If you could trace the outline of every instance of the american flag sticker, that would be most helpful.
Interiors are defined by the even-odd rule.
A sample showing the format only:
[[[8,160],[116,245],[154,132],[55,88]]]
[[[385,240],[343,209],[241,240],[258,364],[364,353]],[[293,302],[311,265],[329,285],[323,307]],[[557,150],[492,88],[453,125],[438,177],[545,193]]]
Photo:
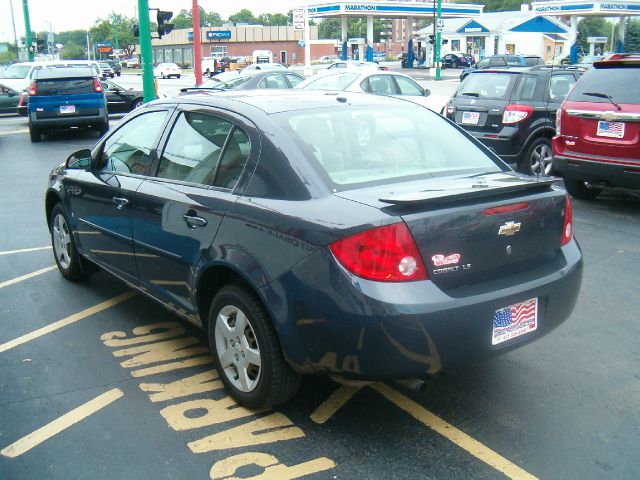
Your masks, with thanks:
[[[597,136],[609,137],[614,138],[624,138],[625,122],[616,122],[598,121]]]
[[[497,345],[513,338],[535,331],[537,328],[538,299],[534,298],[523,302],[514,304],[498,310],[494,312],[493,323],[492,345]]]

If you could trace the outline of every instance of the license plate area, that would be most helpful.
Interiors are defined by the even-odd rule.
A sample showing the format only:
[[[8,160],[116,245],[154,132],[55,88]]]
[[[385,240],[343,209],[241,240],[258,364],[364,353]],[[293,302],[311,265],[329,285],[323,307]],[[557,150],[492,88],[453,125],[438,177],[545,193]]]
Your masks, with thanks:
[[[75,105],[64,105],[60,106],[60,113],[63,114],[71,114],[76,113],[76,109]]]
[[[478,112],[472,112],[464,111],[466,112],[462,112],[461,124],[466,124],[477,125],[479,121],[480,115]]]
[[[618,138],[620,139],[624,137],[625,127],[625,122],[616,122],[598,121],[597,130],[596,135],[600,137]]]
[[[492,345],[498,345],[507,341],[537,330],[538,322],[538,298],[534,298],[505,307],[494,312],[493,318]]]

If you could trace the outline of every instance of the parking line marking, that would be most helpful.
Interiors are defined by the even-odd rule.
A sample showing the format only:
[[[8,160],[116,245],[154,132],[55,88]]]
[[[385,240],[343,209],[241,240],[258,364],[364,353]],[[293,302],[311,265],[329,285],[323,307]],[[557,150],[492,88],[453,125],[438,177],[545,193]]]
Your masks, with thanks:
[[[5,343],[0,344],[0,353],[4,352],[15,347],[69,325],[120,303],[136,295],[135,291],[129,291],[124,293],[77,313],[27,334]]]
[[[45,441],[100,410],[120,398],[125,394],[119,388],[115,388],[100,395],[56,419],[1,450],[0,454],[6,457],[14,458],[27,452]]]
[[[7,255],[9,255],[19,253],[24,253],[36,251],[47,250],[49,250],[53,247],[49,246],[44,246],[46,247],[38,247],[22,249],[13,250],[5,251],[0,251],[0,256]]]
[[[385,384],[379,383],[370,386],[376,391],[400,408],[428,427],[446,438],[478,459],[512,479],[520,479],[538,480],[535,476],[522,469],[497,453],[447,422],[412,400],[400,393]]]
[[[310,416],[311,420],[319,424],[325,423],[360,390],[360,387],[353,387],[345,385],[342,385],[329,396]]]
[[[20,276],[15,278],[4,282],[0,283],[0,289],[20,282],[48,272],[54,270],[58,266],[54,265]]]

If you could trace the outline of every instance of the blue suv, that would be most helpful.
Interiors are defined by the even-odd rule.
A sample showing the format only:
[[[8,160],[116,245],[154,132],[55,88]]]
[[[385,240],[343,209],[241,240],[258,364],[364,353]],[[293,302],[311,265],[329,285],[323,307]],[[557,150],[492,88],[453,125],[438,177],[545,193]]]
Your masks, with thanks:
[[[72,127],[81,127],[95,129],[102,135],[108,131],[109,127],[105,93],[99,81],[91,68],[79,67],[53,67],[40,69],[34,73],[34,78],[29,88],[29,103],[28,112],[30,137],[32,142],[37,142],[41,140],[42,133],[46,130],[64,129]]]

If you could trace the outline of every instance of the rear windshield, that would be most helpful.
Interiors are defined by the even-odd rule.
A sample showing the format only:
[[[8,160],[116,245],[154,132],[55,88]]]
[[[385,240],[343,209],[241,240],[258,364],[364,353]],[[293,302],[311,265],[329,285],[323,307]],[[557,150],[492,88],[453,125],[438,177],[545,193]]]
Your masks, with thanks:
[[[525,61],[520,57],[514,56],[506,56],[505,59],[507,65],[510,66],[520,66],[525,65]]]
[[[65,79],[45,80],[37,80],[37,95],[57,95],[80,94],[95,93],[93,78],[85,79],[73,79],[63,78]]]
[[[274,118],[291,137],[331,188],[338,190],[459,173],[491,172],[502,170],[493,160],[461,132],[438,115],[423,108],[411,105],[402,106],[335,108],[301,112],[297,111],[275,114]]]
[[[621,68],[592,68],[581,77],[572,90],[568,98],[569,101],[574,101],[600,103],[611,103],[605,98],[599,98],[595,96],[585,95],[585,93],[599,93],[611,96],[616,103],[631,104],[640,104],[640,89],[638,86],[638,81],[640,77],[640,68],[633,68],[623,67]]]
[[[454,96],[457,97],[481,98],[498,99],[509,99],[512,86],[516,79],[516,75],[505,73],[482,73],[478,72],[470,75],[461,84]]]

